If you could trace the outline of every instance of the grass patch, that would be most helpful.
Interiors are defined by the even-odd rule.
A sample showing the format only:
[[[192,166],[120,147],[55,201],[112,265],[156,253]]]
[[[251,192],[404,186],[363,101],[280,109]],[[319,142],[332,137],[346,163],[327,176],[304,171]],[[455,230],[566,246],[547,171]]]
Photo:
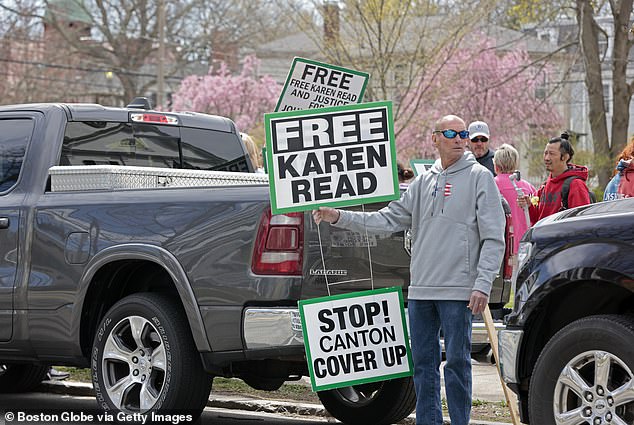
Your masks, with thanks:
[[[263,391],[254,389],[239,379],[231,378],[215,377],[213,382],[212,393],[217,393],[225,395],[246,396],[264,400],[294,401],[320,404],[319,399],[308,384],[297,382],[289,382],[284,384],[277,391]],[[472,404],[472,419],[489,421],[510,422],[510,412],[505,402],[491,402],[478,399],[473,399]],[[70,380],[91,383],[90,369],[56,366],[55,368],[61,371],[66,371],[70,373]],[[448,416],[446,401],[443,397],[442,402],[443,415]]]
[[[305,384],[297,383],[285,383],[277,391],[263,391],[254,389],[249,386],[240,379],[216,377],[213,384],[212,393],[217,392],[225,394],[248,395],[263,399],[272,400],[299,401],[315,403],[320,403],[316,393],[312,392],[311,388]]]
[[[90,383],[92,382],[90,370],[89,368],[63,367],[65,366],[54,366],[55,369],[66,372],[70,373],[69,380],[73,381]]]

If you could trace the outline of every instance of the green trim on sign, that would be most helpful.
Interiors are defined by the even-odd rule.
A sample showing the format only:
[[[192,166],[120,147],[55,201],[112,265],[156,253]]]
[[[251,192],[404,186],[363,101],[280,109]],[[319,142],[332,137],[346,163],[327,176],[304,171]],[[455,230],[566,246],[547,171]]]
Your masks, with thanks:
[[[316,298],[301,300],[298,303],[306,356],[308,364],[309,374],[311,381],[311,387],[314,392],[375,382],[400,378],[413,375],[413,362],[409,340],[409,336],[405,314],[402,289],[401,287],[389,287],[376,289]],[[346,381],[319,386],[315,382],[312,357],[307,332],[306,320],[303,306],[318,303],[369,296],[397,292],[399,300],[406,351],[409,371],[386,375],[378,376],[362,379]]]
[[[411,352],[410,343],[409,345],[410,340],[407,323],[404,306],[404,302],[403,295],[401,287],[396,287],[398,290],[399,299],[401,308],[401,316],[403,325],[404,337],[406,342],[407,359],[408,357],[409,368],[411,372],[410,375],[412,375],[414,369],[413,360]]]
[[[272,214],[307,211],[316,209],[321,206],[342,207],[372,203],[391,201],[400,198],[400,192],[398,178],[392,104],[391,100],[358,104],[351,104],[334,107],[269,113],[265,113],[265,144],[267,157],[272,168],[268,169],[270,198]],[[275,186],[272,139],[272,121],[282,118],[297,117],[312,115],[316,116],[345,111],[358,111],[366,109],[386,108],[386,114],[391,154],[393,185],[393,194],[372,197],[342,200],[333,200],[282,208],[278,207]]]
[[[402,299],[402,287],[389,287],[387,288],[380,288],[372,290],[367,290],[354,292],[345,294],[341,294],[329,296],[300,300],[298,303],[299,306],[307,305],[322,302],[333,301],[342,299],[346,299],[380,294],[393,292],[397,292],[397,291],[401,293],[401,301]]]
[[[341,382],[334,384],[325,385],[317,387],[314,383],[311,375],[311,381],[312,391],[316,392],[321,391],[345,387],[382,381],[395,379],[414,375],[412,371],[408,372],[404,372],[396,374],[379,376],[371,378]],[[409,346],[408,348],[407,348],[409,353]],[[412,370],[411,366],[409,370]]]
[[[377,102],[372,102],[357,104],[350,104],[338,106],[300,110],[278,112],[264,113],[265,119],[269,119],[286,118],[290,117],[308,115],[319,115],[325,113],[334,113],[349,110],[358,110],[385,107],[388,109],[389,114],[388,118],[392,116],[392,101],[375,101]]]
[[[410,160],[410,165],[416,177],[417,176],[419,175],[418,170],[416,166],[417,164],[428,165],[432,165],[436,162],[435,161],[434,159],[414,159]]]
[[[299,57],[295,57],[293,61],[285,82],[284,86],[276,104],[275,112],[279,111],[280,104],[285,95],[291,80],[295,68],[297,63],[301,62],[348,73],[363,77],[364,81],[363,85],[356,103],[361,103],[370,77],[369,73],[358,71],[351,69],[312,60]]]
[[[271,122],[270,117],[266,116],[271,114],[265,114],[265,145],[264,147],[266,155],[267,163],[267,168],[266,172],[268,176],[269,184],[270,201],[271,205],[272,212],[276,208],[277,202],[273,180],[274,180],[274,169],[272,149],[271,128]]]
[[[383,202],[387,202],[399,199],[400,193],[392,195],[387,195],[369,198],[347,200],[341,201],[330,201],[317,204],[312,204],[286,208],[278,208],[276,204],[271,206],[272,214],[281,214],[294,212],[311,211],[323,206],[327,206],[335,208],[354,206],[365,204]],[[274,193],[271,191],[271,199],[273,202]],[[271,185],[270,186],[270,190],[272,190]],[[269,177],[269,182],[271,181]]]
[[[296,64],[299,58],[295,57],[293,61],[290,69],[287,76],[284,86],[276,104],[274,111],[276,112],[279,111],[279,108],[282,101],[285,95],[292,77]]]

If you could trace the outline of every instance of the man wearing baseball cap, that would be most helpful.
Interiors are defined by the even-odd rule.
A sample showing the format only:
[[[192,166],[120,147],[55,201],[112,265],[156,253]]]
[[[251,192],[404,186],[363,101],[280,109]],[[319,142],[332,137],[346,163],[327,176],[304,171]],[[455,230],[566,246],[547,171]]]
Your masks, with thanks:
[[[479,163],[488,169],[495,176],[493,159],[494,155],[494,151],[489,149],[489,142],[490,134],[488,124],[482,121],[473,121],[468,128],[470,141],[469,142],[469,146],[477,161]]]

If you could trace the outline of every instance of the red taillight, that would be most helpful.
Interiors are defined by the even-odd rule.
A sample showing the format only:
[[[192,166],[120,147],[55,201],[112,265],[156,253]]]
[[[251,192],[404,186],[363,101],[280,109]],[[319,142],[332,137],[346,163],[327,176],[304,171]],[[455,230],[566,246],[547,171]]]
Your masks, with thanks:
[[[256,238],[252,261],[252,271],[256,274],[289,275],[301,275],[303,263],[303,239],[304,213],[291,213],[276,215],[271,215],[271,211],[267,208],[262,217]]]
[[[505,230],[505,249],[504,258],[503,279],[511,279],[513,272],[513,265],[514,245],[514,235],[511,216],[510,214],[506,214],[505,217],[506,221]]]

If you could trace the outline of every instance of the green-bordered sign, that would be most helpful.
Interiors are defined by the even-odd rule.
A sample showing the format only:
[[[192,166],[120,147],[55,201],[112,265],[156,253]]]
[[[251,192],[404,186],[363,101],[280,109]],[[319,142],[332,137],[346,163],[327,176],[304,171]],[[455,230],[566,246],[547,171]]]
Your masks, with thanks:
[[[404,377],[412,374],[413,368],[403,304],[401,287],[394,287],[298,301],[309,370],[313,391],[318,391]]]
[[[283,90],[274,111],[289,111],[338,106],[361,102],[369,78],[369,74],[328,64],[297,57],[295,57],[285,83]]]
[[[346,206],[399,199],[399,190],[396,166],[396,155],[391,101],[370,103],[337,107],[265,114],[266,147],[272,214],[310,210],[322,206]]]
[[[432,159],[413,159],[411,160],[410,161],[410,165],[414,172],[416,176],[420,175],[421,174],[425,171],[430,169],[436,161]]]

